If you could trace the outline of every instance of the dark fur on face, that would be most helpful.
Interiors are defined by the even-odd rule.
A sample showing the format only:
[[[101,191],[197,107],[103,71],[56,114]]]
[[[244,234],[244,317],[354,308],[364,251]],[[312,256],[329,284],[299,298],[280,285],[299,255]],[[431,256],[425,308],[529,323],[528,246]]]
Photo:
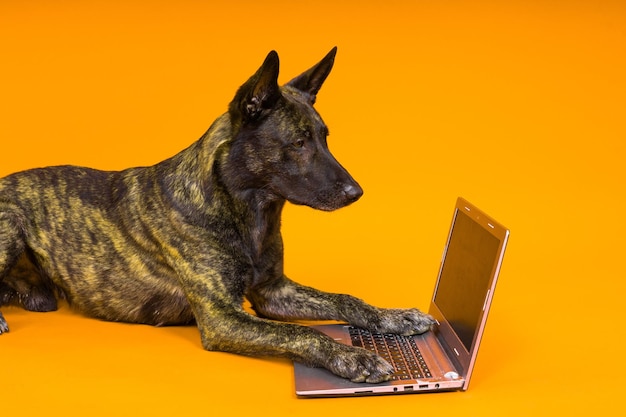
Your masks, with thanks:
[[[286,201],[322,210],[335,210],[359,200],[363,190],[329,152],[326,140],[328,129],[313,106],[318,92],[333,66],[336,48],[316,65],[282,87],[277,84],[279,64],[277,53],[271,52],[261,67],[237,92],[226,113],[217,119],[199,140],[175,156],[153,166],[108,172],[73,166],[60,166],[24,171],[0,179],[0,304],[16,304],[33,311],[56,310],[58,299],[64,299],[84,314],[106,320],[163,325],[197,322],[204,348],[253,355],[279,355],[324,368],[355,381],[379,382],[388,379],[393,369],[381,358],[362,349],[342,345],[310,328],[282,321],[305,319],[332,319],[383,332],[406,334],[427,332],[433,319],[417,310],[378,309],[352,296],[326,293],[294,283],[284,275],[280,215]],[[245,296],[259,315],[250,315],[241,307]],[[0,334],[8,331],[8,325],[0,313]]]

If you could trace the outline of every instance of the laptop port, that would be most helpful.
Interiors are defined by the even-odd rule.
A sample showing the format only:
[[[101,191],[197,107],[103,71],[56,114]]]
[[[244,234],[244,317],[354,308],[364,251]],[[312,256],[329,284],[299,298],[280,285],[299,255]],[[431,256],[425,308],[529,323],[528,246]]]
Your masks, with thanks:
[[[420,389],[426,389],[428,388],[428,384],[422,384],[417,387]]]
[[[404,391],[413,391],[414,389],[414,387],[412,386],[404,386]]]

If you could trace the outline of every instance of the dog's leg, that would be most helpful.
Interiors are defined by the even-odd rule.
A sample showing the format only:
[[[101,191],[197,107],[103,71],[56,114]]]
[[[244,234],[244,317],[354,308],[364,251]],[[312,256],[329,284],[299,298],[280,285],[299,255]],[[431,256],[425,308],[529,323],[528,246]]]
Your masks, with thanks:
[[[356,382],[378,383],[388,380],[393,371],[392,367],[380,357],[363,349],[344,345],[336,342],[331,338],[311,328],[295,324],[277,322],[255,317],[240,309],[229,306],[224,309],[208,308],[204,303],[201,308],[196,304],[197,321],[204,349],[223,351],[253,356],[282,356],[312,366],[323,367],[340,376]]]
[[[434,318],[416,309],[383,309],[372,306],[350,295],[327,293],[295,283],[284,277],[256,287],[246,294],[256,312],[265,317],[284,320],[338,320],[345,321],[353,325],[379,332],[406,335],[420,334],[429,330],[434,323]]]
[[[311,328],[295,324],[273,321],[251,315],[242,308],[243,295],[240,288],[231,286],[235,281],[234,277],[241,278],[241,271],[231,259],[209,249],[199,253],[214,261],[219,260],[220,268],[219,272],[196,258],[194,262],[185,262],[185,256],[175,256],[175,266],[193,312],[200,332],[203,347],[208,350],[215,350],[254,356],[277,356],[289,358],[313,366],[323,367],[340,376],[358,382],[381,382],[389,379],[394,369],[384,359],[363,349],[341,344],[329,337]]]
[[[11,205],[5,204],[0,204],[0,283],[4,279],[23,251],[25,246],[22,237],[21,222],[17,219],[20,217],[15,215],[15,211]],[[7,332],[9,329],[5,319],[0,312],[0,334]]]
[[[4,282],[0,283],[0,304],[13,304],[21,306],[28,311],[43,312],[53,311],[57,309],[57,300],[49,280],[43,276],[41,271],[35,266],[34,256],[29,256],[29,249],[27,248],[18,259],[8,273],[4,278]]]

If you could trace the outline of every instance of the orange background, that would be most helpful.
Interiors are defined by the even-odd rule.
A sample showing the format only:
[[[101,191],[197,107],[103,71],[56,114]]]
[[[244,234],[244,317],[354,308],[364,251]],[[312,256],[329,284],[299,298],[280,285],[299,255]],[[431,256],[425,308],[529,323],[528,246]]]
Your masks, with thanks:
[[[38,166],[70,163],[109,170],[154,163],[173,155],[199,137],[225,109],[237,88],[255,71],[271,48],[280,52],[282,83],[311,66],[336,44],[339,48],[335,67],[319,96],[317,107],[330,127],[330,148],[365,189],[365,196],[355,205],[330,214],[288,205],[283,217],[287,275],[325,290],[353,293],[376,305],[427,308],[455,198],[463,195],[513,231],[471,389],[465,393],[329,400],[299,400],[294,397],[292,369],[287,360],[256,359],[203,351],[195,327],[160,328],[100,322],[69,311],[41,314],[3,308],[12,331],[0,337],[0,414],[5,415],[228,415],[338,415],[398,411],[428,415],[580,415],[620,409],[624,375],[623,309],[624,173],[626,126],[626,5],[619,1],[330,1],[60,1],[3,0],[0,5],[0,175]]]

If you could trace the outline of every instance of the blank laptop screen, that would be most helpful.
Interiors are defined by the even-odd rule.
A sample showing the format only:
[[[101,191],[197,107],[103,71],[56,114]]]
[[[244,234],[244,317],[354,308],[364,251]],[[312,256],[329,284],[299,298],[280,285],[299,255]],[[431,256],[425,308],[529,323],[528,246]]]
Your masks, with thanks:
[[[494,236],[473,220],[461,210],[457,210],[437,289],[434,300],[443,315],[457,334],[469,352],[480,320],[496,259],[500,242],[498,238]]]

